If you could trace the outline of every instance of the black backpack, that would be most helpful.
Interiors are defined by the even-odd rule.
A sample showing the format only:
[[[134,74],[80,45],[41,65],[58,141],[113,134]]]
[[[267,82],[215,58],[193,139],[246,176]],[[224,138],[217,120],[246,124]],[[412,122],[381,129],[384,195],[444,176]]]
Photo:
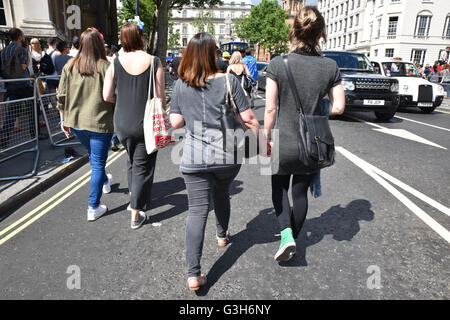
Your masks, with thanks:
[[[51,75],[55,72],[55,68],[51,57],[55,50],[54,50],[49,54],[45,53],[44,57],[41,58],[40,63],[40,69],[41,73],[43,73],[47,75]]]

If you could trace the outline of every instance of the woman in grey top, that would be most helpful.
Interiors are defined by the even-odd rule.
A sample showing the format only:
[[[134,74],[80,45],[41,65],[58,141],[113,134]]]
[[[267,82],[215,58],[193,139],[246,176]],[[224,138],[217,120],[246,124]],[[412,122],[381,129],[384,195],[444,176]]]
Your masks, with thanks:
[[[266,96],[266,106],[264,122],[265,136],[270,140],[272,136],[272,130],[275,126],[278,134],[274,134],[271,143],[272,149],[272,199],[281,232],[281,243],[274,260],[281,261],[289,260],[295,252],[296,246],[295,240],[300,232],[308,210],[307,190],[315,176],[302,171],[297,140],[298,124],[297,110],[285,67],[283,57],[277,57],[271,61],[267,71]],[[337,64],[333,60],[320,56],[319,39],[326,38],[324,18],[315,7],[307,6],[301,10],[297,15],[290,33],[290,39],[296,50],[288,56],[288,61],[305,113],[320,115],[323,104],[323,97],[329,96],[331,105],[330,114],[342,114],[345,107],[345,97]],[[293,208],[291,211],[288,194],[292,176],[292,190]]]
[[[186,253],[188,272],[188,288],[193,291],[206,284],[206,277],[201,274],[200,262],[207,219],[212,197],[214,201],[214,209],[216,218],[218,246],[225,246],[228,241],[228,227],[230,216],[230,203],[229,190],[232,182],[239,172],[240,166],[234,157],[233,152],[228,152],[223,142],[223,128],[224,118],[233,115],[225,115],[223,111],[226,106],[227,85],[226,78],[228,77],[231,87],[231,91],[239,113],[245,125],[257,135],[259,130],[259,124],[253,112],[250,108],[240,84],[235,77],[228,76],[220,72],[216,63],[216,44],[214,39],[209,33],[198,33],[191,39],[185,51],[178,71],[179,79],[175,85],[171,100],[171,113],[170,118],[173,128],[180,128],[186,125],[186,136],[180,169],[183,174],[188,194],[189,208],[189,213],[186,224]]]

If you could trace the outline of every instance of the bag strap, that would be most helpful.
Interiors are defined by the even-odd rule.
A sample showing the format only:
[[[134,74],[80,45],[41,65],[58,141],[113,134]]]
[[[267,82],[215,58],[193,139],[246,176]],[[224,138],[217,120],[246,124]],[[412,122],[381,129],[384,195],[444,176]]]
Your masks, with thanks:
[[[151,91],[153,87],[153,90],[154,96],[156,96],[156,87],[154,74],[154,70],[155,66],[154,67],[155,56],[153,56],[152,59],[150,70],[149,83],[148,96],[148,100],[152,99],[151,98]]]
[[[300,97],[299,97],[293,76],[288,64],[288,56],[286,55],[287,56],[283,56],[284,64],[287,73],[288,79],[288,81],[296,103],[297,110],[302,112],[301,113],[304,115],[304,110],[301,103]]]
[[[234,113],[238,114],[238,112],[235,103],[232,93],[231,86],[228,74],[224,75],[226,76],[227,92],[226,103],[231,106],[234,112]],[[231,101],[231,105],[230,103]]]

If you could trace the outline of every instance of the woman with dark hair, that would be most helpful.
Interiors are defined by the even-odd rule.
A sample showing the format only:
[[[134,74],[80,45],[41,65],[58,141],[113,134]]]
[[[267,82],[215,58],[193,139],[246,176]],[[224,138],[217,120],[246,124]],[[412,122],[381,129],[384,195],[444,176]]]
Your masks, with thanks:
[[[79,54],[68,62],[63,68],[57,96],[57,107],[60,111],[61,127],[68,138],[72,131],[87,150],[92,170],[90,183],[89,206],[87,212],[87,221],[94,221],[107,212],[107,207],[100,204],[102,193],[109,193],[112,176],[104,172],[111,138],[114,131],[113,122],[114,106],[110,103],[104,101],[102,94],[103,85],[108,63],[106,59],[103,40],[101,36],[97,31],[90,29],[83,32],[81,36]]]
[[[138,229],[147,219],[145,212],[151,208],[151,196],[157,152],[147,154],[145,145],[143,123],[145,109],[150,90],[150,97],[157,96],[161,98],[165,109],[164,75],[161,63],[158,57],[147,54],[143,49],[145,40],[143,33],[144,26],[133,21],[130,21],[122,27],[120,38],[124,52],[116,58],[107,71],[103,95],[105,100],[116,104],[114,119],[115,132],[120,142],[128,152],[127,172],[130,195],[130,204],[128,208],[131,213],[131,229]],[[153,85],[148,86],[153,65],[156,92],[153,92]],[[117,88],[117,97],[114,95]]]
[[[213,198],[216,220],[218,245],[222,247],[227,245],[229,234],[228,228],[230,216],[230,186],[240,170],[240,165],[234,156],[234,152],[224,148],[224,140],[222,120],[226,121],[231,115],[224,115],[227,97],[227,77],[231,88],[231,93],[243,123],[258,136],[259,124],[247,100],[239,82],[235,77],[221,73],[216,63],[216,43],[213,37],[207,33],[198,33],[189,42],[178,70],[179,80],[175,85],[171,100],[171,113],[170,118],[173,128],[180,128],[186,125],[186,135],[180,169],[183,174],[188,194],[189,212],[186,223],[186,253],[188,273],[187,285],[190,290],[197,290],[206,283],[206,277],[202,275],[200,263],[208,212]]]
[[[297,108],[286,70],[284,57],[275,57],[270,63],[267,72],[266,95],[266,105],[264,123],[266,137],[270,140],[275,123],[278,134],[274,135],[270,145],[277,148],[277,152],[272,152],[272,200],[281,231],[281,243],[274,260],[281,261],[289,260],[294,254],[296,247],[295,241],[305,220],[308,208],[308,202],[307,191],[317,174],[303,171],[299,156],[299,150],[297,141],[298,123]],[[324,19],[316,7],[308,6],[300,10],[294,20],[293,26],[290,32],[290,41],[296,47],[295,51],[287,56],[288,65],[293,75],[294,81],[293,85],[299,93],[305,115],[321,115],[325,96],[329,95],[330,105],[329,115],[343,114],[345,106],[345,97],[337,64],[332,60],[321,56],[319,41],[322,38],[326,39],[326,27]],[[291,209],[288,194],[292,178],[292,189],[293,209]]]

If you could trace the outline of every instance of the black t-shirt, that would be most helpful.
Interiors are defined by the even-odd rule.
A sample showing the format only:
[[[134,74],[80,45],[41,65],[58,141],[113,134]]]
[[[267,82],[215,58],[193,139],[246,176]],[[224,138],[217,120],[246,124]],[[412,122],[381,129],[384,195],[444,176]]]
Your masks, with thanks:
[[[178,79],[178,68],[181,62],[182,58],[180,57],[175,57],[172,62],[173,77],[176,79]]]
[[[216,61],[220,71],[224,73],[228,72],[227,71],[228,66],[228,62],[224,60],[221,58],[217,59]]]

